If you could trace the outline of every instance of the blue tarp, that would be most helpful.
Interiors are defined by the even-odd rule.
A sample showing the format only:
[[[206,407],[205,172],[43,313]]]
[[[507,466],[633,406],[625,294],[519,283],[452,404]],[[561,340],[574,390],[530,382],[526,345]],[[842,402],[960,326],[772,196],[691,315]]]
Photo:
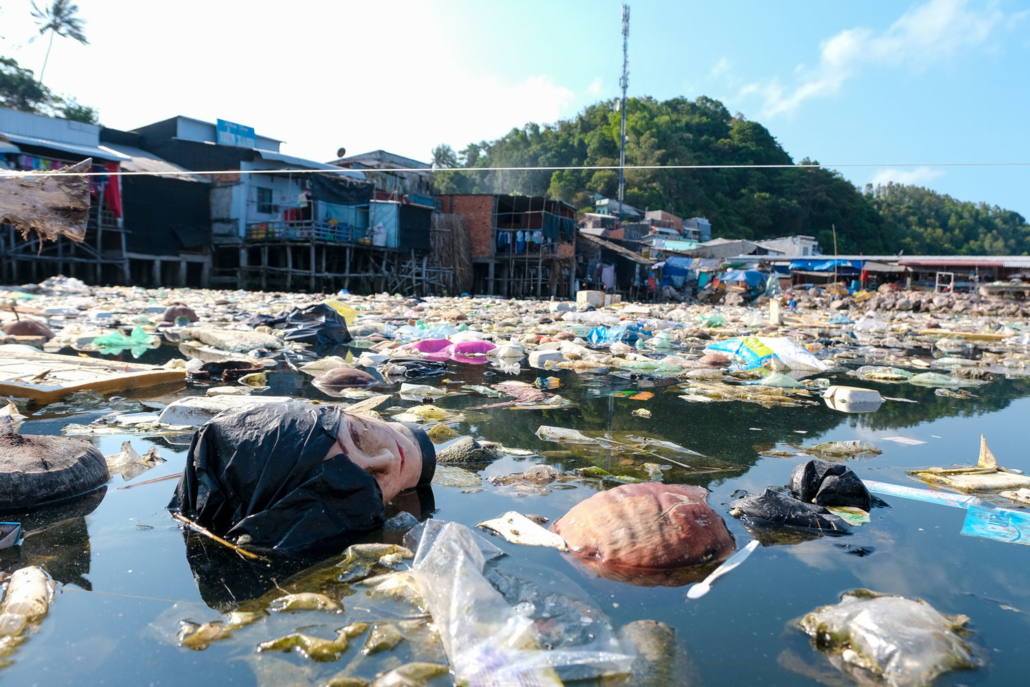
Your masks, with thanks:
[[[766,285],[767,274],[753,270],[730,270],[720,277],[721,281],[726,282],[745,282],[749,288],[753,288]]]
[[[843,269],[850,269],[860,271],[863,267],[865,261],[857,260],[839,260],[813,259],[811,260],[792,260],[790,264],[790,271],[804,271],[833,272],[835,268],[839,271]]]

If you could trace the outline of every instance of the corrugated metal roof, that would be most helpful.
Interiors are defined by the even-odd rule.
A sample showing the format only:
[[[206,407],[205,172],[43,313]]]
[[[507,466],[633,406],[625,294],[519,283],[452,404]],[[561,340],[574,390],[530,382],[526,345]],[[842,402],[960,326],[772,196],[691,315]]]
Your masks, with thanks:
[[[1030,257],[1024,256],[907,256],[898,259],[898,264],[910,266],[939,267],[993,267],[1016,268],[1030,267]]]
[[[347,177],[364,180],[365,176],[362,172],[354,171],[343,171],[338,167],[309,160],[273,151],[258,149],[253,149],[262,159],[281,162],[298,167],[323,170],[335,172]]]
[[[649,266],[654,262],[645,258],[641,255],[623,247],[598,237],[583,233],[581,229],[579,233],[579,238],[603,248],[614,252],[636,263]]]
[[[816,257],[826,260],[849,260],[868,261],[914,267],[978,267],[1030,268],[1030,256],[945,256],[847,255],[832,256],[824,255]],[[742,255],[724,259],[728,261],[761,261],[773,263],[787,263],[799,259],[812,259],[812,256],[776,256]]]
[[[80,145],[20,135],[4,132],[5,136],[11,141],[18,144],[40,147],[104,160],[117,161],[128,160],[128,157],[109,149],[105,149],[99,146]]]
[[[158,176],[204,183],[210,183],[207,179],[159,157],[141,149],[125,145],[106,143],[99,147],[128,157],[129,159],[121,163],[121,170],[128,172],[146,172]]]

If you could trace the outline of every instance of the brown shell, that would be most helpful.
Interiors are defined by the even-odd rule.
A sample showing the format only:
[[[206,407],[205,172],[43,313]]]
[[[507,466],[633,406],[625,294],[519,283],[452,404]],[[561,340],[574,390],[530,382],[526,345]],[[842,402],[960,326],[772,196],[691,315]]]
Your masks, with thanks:
[[[707,490],[697,486],[642,483],[622,486],[596,494],[575,506],[564,516],[554,523],[553,530],[563,538],[573,553],[584,560],[625,569],[670,569],[701,565],[723,560],[735,550],[735,543],[722,518],[706,505]]]
[[[700,358],[699,362],[703,365],[710,367],[723,368],[728,367],[731,363],[729,358],[717,352],[709,352]]]
[[[4,323],[0,328],[0,332],[6,335],[13,336],[28,336],[33,337],[40,336],[45,337],[48,341],[56,336],[54,332],[44,324],[34,320],[23,319],[18,321]]]
[[[163,314],[162,320],[165,322],[173,322],[180,317],[186,317],[189,322],[197,322],[199,319],[194,310],[188,306],[181,304],[173,304],[167,308]]]
[[[376,384],[378,380],[367,372],[355,368],[342,367],[329,370],[312,380],[315,385],[332,389],[359,387],[367,387]]]

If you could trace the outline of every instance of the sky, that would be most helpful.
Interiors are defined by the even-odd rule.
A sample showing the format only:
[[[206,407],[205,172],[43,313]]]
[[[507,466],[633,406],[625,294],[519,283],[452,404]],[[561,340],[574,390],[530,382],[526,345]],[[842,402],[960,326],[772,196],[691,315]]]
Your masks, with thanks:
[[[77,0],[89,45],[56,38],[44,79],[49,88],[99,109],[102,124],[128,130],[176,115],[235,121],[284,142],[284,152],[322,161],[333,159],[341,146],[351,154],[381,149],[429,162],[432,147],[446,142],[458,150],[470,142],[497,138],[529,122],[550,123],[573,116],[589,103],[618,96],[621,67],[621,12],[619,0],[392,0],[388,3],[350,0],[204,0]],[[1030,0],[865,0],[858,2],[735,0],[631,0],[629,95],[658,98],[709,96],[767,127],[796,162],[807,156],[822,163],[870,165],[837,169],[858,186],[892,181],[919,184],[958,198],[1002,206],[1030,218],[1030,167],[900,167],[900,163],[1030,163]],[[45,57],[46,38],[38,38],[29,0],[0,0],[0,53],[38,72]]]

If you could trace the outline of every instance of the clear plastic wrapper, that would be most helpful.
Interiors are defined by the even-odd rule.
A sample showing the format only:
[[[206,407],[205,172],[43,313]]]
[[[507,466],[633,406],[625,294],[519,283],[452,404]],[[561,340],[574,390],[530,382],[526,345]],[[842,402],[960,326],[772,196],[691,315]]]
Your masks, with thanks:
[[[414,564],[414,573],[439,633],[456,683],[473,687],[561,685],[559,673],[568,674],[568,679],[628,672],[632,658],[622,652],[612,633],[574,632],[571,624],[551,649],[545,649],[534,618],[540,609],[552,608],[563,618],[572,606],[584,607],[565,596],[568,609],[552,595],[542,597],[523,581],[495,570],[485,570],[487,562],[502,555],[501,551],[465,526],[455,523],[430,521],[408,534],[418,548]],[[496,579],[516,606],[512,606],[487,576]],[[582,611],[577,617],[582,625]],[[598,629],[606,624],[597,622]]]

